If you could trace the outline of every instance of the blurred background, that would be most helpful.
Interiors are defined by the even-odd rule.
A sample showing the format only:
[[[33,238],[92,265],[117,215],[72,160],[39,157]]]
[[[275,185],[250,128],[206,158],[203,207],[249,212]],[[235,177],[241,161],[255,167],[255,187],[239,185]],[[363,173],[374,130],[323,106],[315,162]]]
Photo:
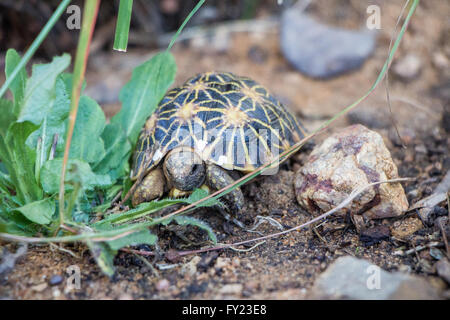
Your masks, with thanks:
[[[391,38],[405,1],[365,0],[208,0],[189,23],[173,50],[178,67],[176,86],[197,73],[211,70],[228,71],[251,77],[264,85],[303,120],[308,128],[312,129],[366,92],[377,77],[387,55]],[[450,1],[429,0],[421,2],[398,52],[391,71],[390,86],[393,110],[399,123],[410,126],[417,121],[415,130],[426,131],[435,126],[446,114],[450,93]],[[120,108],[119,93],[121,87],[129,80],[132,69],[146,60],[159,50],[166,48],[173,34],[198,1],[192,0],[134,0],[128,51],[124,53],[112,51],[119,0],[101,2],[100,11],[92,44],[87,75],[87,94],[96,99],[110,117]],[[37,35],[59,2],[55,0],[0,0],[0,67],[4,69],[4,58],[7,48],[13,48],[23,53]],[[53,56],[68,52],[74,54],[78,38],[78,30],[69,30],[66,24],[70,14],[65,13],[39,49],[32,62],[49,61]],[[368,127],[385,128],[390,126],[385,89],[380,87],[357,111],[342,122],[365,122]],[[379,26],[370,31],[367,24],[374,21],[368,6],[379,8]],[[82,9],[83,1],[71,2]],[[411,111],[422,110],[411,119]]]

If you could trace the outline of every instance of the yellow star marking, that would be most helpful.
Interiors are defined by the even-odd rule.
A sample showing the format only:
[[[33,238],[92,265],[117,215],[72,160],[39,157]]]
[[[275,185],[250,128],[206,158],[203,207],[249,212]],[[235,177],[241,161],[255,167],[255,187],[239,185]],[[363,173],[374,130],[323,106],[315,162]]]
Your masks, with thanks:
[[[224,111],[224,123],[231,125],[235,127],[241,127],[245,125],[248,121],[248,115],[243,111],[236,107],[228,109]]]
[[[197,110],[196,111],[197,107],[194,103],[189,102],[184,105],[176,112],[176,116],[185,122],[190,120],[196,114]]]

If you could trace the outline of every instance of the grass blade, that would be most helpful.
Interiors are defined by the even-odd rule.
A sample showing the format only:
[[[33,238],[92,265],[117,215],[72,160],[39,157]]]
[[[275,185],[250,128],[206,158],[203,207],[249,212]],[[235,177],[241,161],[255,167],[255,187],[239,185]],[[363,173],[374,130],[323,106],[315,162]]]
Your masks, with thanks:
[[[200,8],[203,4],[204,4],[205,0],[200,0],[194,8],[189,14],[175,34],[172,39],[167,49],[167,51],[170,51],[173,46],[179,35],[182,31],[188,22],[192,17]]]
[[[114,50],[126,52],[127,48],[129,32],[131,17],[132,12],[133,0],[120,0],[119,8],[118,17],[116,25],[115,38],[113,48]]]
[[[18,74],[27,63],[34,54],[55,24],[66,8],[70,2],[70,0],[63,0],[59,5],[44,27],[29,48],[3,85],[0,90],[0,98],[3,96]]]
[[[59,196],[59,208],[60,224],[64,225],[64,189],[65,173],[68,160],[71,141],[75,125],[80,95],[85,73],[89,51],[89,45],[91,41],[94,29],[100,3],[100,0],[86,0],[83,15],[83,21],[78,44],[74,68],[72,89],[71,98],[71,104],[69,118],[69,124],[65,146],[64,157],[61,174]]]

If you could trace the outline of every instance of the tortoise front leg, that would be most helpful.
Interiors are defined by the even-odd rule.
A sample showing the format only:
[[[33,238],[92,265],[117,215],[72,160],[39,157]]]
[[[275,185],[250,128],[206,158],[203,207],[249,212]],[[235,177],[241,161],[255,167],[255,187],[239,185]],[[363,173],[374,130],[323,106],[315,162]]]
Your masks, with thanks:
[[[134,208],[139,204],[144,202],[148,202],[161,197],[164,193],[166,186],[166,181],[162,170],[159,166],[149,172],[142,181],[139,185],[135,191],[132,196],[132,204]]]
[[[206,184],[210,187],[214,189],[219,190],[235,182],[232,177],[228,174],[226,170],[216,165],[212,164],[208,164],[206,172]],[[243,209],[244,203],[244,197],[241,189],[238,187],[233,190],[227,194],[223,196],[228,205],[230,206],[229,211],[234,214],[238,212]],[[240,227],[246,229],[242,222],[233,217],[230,217],[230,213],[226,212],[221,208],[219,209],[226,219],[232,221]]]

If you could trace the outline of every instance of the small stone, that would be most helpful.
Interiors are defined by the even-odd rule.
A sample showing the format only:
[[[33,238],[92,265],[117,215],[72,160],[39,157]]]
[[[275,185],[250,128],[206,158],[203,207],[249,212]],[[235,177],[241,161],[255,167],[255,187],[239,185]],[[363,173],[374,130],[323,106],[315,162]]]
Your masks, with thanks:
[[[420,72],[422,64],[421,60],[417,55],[413,54],[409,54],[404,57],[400,59],[393,67],[393,71],[397,76],[406,81],[412,80],[418,76]]]
[[[197,265],[200,261],[201,260],[200,256],[194,256],[189,262],[183,265],[180,272],[182,273],[180,274],[192,276],[197,272]]]
[[[45,290],[48,286],[47,283],[42,283],[31,287],[32,290],[37,292],[41,292]]]
[[[450,284],[450,264],[449,260],[445,259],[440,259],[436,264],[436,270],[439,276],[443,279],[449,284]]]
[[[52,275],[52,276],[49,281],[49,284],[52,286],[58,285],[62,283],[63,279],[64,278],[60,275]]]
[[[316,299],[351,299],[364,300],[368,299],[373,300],[410,299],[439,299],[439,293],[437,289],[429,284],[425,279],[398,272],[394,273],[390,273],[372,264],[368,261],[349,256],[345,256],[338,259],[324,272],[317,278],[311,291],[311,298]]]
[[[219,291],[219,293],[224,294],[229,294],[234,295],[241,294],[241,293],[243,289],[243,285],[241,284],[226,284],[228,285],[224,285]]]
[[[170,285],[170,282],[166,279],[163,279],[159,280],[156,284],[156,289],[159,291],[164,291],[168,289]]]
[[[311,213],[321,213],[331,210],[348,198],[352,192],[375,182],[398,178],[398,172],[389,152],[379,134],[361,125],[352,125],[332,135],[312,151],[306,164],[296,173],[295,182],[295,192],[299,204]],[[353,220],[359,229],[365,220],[378,219],[400,216],[408,209],[408,202],[401,183],[383,183],[370,188],[355,198],[350,205],[336,212],[336,214],[345,215],[349,210],[353,215]]]
[[[353,30],[347,30],[325,25],[316,21],[294,6],[284,11],[281,21],[281,34],[280,39],[282,52],[286,58],[293,66],[306,75],[311,77],[327,79],[360,68],[368,57],[371,55],[374,49],[376,40],[376,32],[367,29],[363,31]]]
[[[396,221],[391,227],[391,233],[393,237],[400,239],[406,239],[417,231],[423,228],[423,224],[421,220],[419,218],[413,217],[409,217],[411,218],[404,219],[400,221]]]

